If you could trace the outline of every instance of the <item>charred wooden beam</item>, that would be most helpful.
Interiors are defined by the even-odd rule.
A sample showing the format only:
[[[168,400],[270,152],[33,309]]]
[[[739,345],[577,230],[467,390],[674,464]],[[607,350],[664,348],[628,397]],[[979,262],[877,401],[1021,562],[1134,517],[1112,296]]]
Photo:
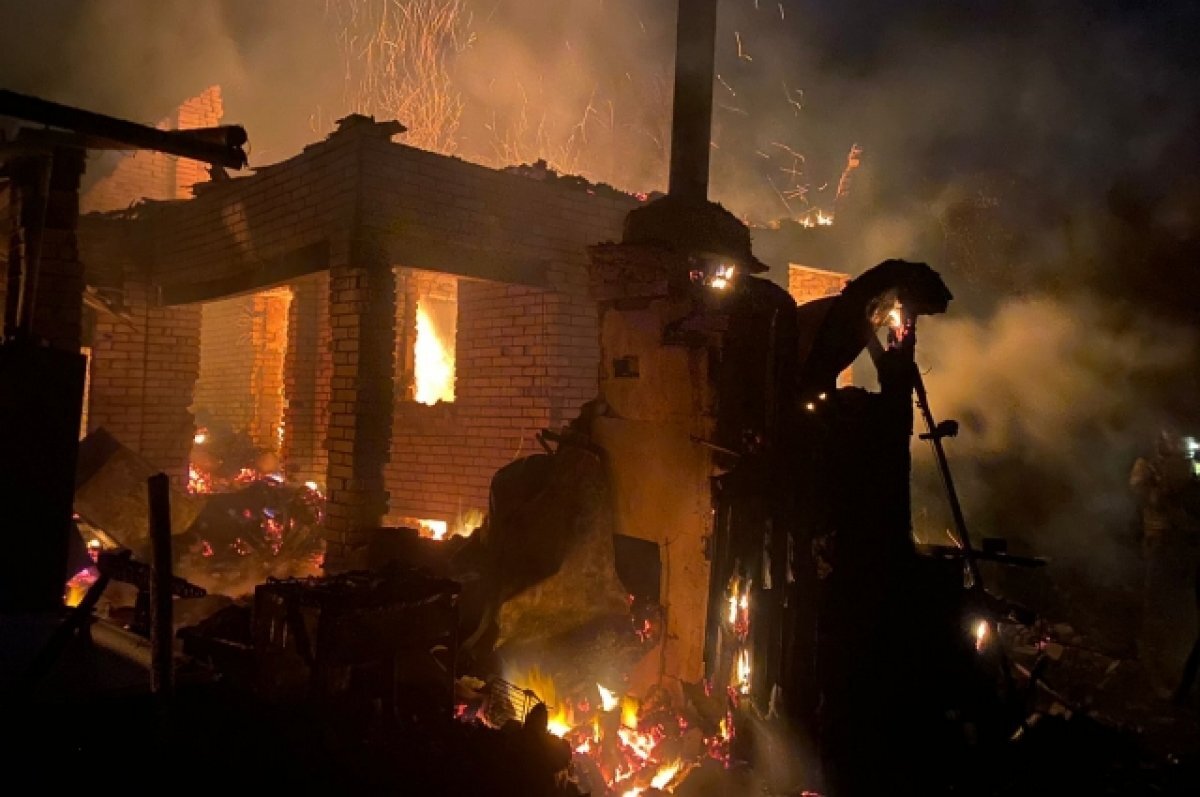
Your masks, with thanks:
[[[83,147],[144,149],[157,151],[219,166],[237,169],[243,168],[248,161],[242,148],[248,140],[246,132],[241,126],[225,126],[196,130],[168,131],[6,90],[0,90],[0,115],[72,131],[90,139],[80,143]]]

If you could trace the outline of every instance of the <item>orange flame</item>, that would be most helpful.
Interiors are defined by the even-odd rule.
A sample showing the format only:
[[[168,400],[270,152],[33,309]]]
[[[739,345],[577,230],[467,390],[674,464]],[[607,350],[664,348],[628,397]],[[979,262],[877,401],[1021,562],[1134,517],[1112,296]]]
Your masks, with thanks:
[[[414,346],[414,372],[415,401],[432,406],[440,401],[450,402],[454,400],[455,362],[455,353],[440,334],[426,309],[419,302],[416,311],[416,321],[417,331]]]

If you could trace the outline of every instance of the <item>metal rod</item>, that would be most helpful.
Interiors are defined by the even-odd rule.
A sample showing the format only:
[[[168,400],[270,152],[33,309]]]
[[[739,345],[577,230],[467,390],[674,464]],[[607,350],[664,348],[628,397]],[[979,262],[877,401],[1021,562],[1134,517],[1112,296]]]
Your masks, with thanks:
[[[914,363],[913,371],[914,375],[913,384],[917,405],[920,410],[928,432],[928,438],[933,448],[955,525],[963,551],[964,558],[973,581],[973,586],[982,589],[983,585],[977,559],[969,534],[966,521],[956,489],[946,453],[940,435],[937,430],[937,424],[930,408],[927,394],[922,375]]]
[[[928,432],[927,436],[933,448],[938,465],[939,474],[943,483],[965,561],[973,582],[972,587],[982,589],[983,585],[975,551],[972,545],[966,522],[956,490],[946,453],[937,430],[936,421],[929,406],[927,393],[921,373],[914,360],[912,364],[913,388],[917,404]],[[867,348],[873,361],[878,368],[884,349],[878,338],[876,331],[872,330],[868,338]],[[915,335],[915,319],[911,319],[905,336]]]
[[[680,198],[703,201],[707,199],[711,139],[717,0],[679,0],[677,15],[677,32],[669,180],[669,193]]]
[[[150,536],[152,548],[150,591],[151,658],[151,692],[158,697],[160,708],[164,708],[169,704],[173,690],[173,647],[171,527],[170,508],[170,478],[164,473],[158,473],[147,480],[149,503]]]

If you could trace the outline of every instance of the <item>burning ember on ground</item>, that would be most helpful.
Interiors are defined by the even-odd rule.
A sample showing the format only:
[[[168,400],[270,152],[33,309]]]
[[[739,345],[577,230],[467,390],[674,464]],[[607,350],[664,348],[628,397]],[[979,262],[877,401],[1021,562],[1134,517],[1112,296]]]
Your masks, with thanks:
[[[444,520],[423,519],[418,521],[418,530],[422,536],[435,540],[444,540],[448,531],[448,523]]]
[[[562,695],[551,679],[535,668],[513,680],[517,687],[532,703],[543,702],[549,707],[548,731],[566,742],[573,752],[573,771],[582,788],[599,797],[638,797],[652,791],[672,793],[708,756],[727,765],[730,745],[734,735],[731,715],[721,721],[716,732],[707,737],[681,712],[672,707],[665,692],[659,691],[643,702],[630,695],[623,695],[598,683],[585,694],[570,696]]]
[[[469,509],[462,512],[452,521],[448,520],[410,517],[403,518],[398,522],[402,526],[416,529],[421,537],[437,541],[443,541],[455,536],[469,537],[483,524],[485,515],[484,511],[477,509]]]
[[[708,761],[729,769],[736,732],[734,717],[750,693],[752,682],[752,657],[750,644],[752,580],[737,574],[729,580],[722,619],[736,646],[731,668],[723,683],[703,683],[703,698],[688,697],[686,707],[681,707],[666,689],[655,689],[643,699],[598,682],[570,693],[536,667],[498,682],[506,685],[508,691],[492,689],[489,704],[480,715],[499,725],[514,716],[521,718],[539,701],[547,707],[547,731],[563,740],[573,752],[572,771],[583,791],[607,797],[638,797],[674,792],[692,772]],[[465,706],[459,717],[469,718]],[[702,710],[692,701],[706,704]]]

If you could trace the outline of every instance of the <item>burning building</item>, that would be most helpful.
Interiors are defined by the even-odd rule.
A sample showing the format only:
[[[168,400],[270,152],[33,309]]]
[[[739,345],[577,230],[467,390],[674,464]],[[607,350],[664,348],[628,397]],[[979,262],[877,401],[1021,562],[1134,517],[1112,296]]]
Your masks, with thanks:
[[[495,170],[406,146],[402,121],[348,115],[331,135],[289,159],[240,178],[145,152],[121,160],[74,203],[48,202],[46,223],[17,219],[7,289],[22,288],[31,228],[63,234],[45,260],[53,301],[33,329],[70,361],[71,384],[45,386],[96,440],[101,429],[193,493],[247,478],[319,491],[324,578],[274,580],[256,587],[252,619],[214,620],[188,636],[189,653],[213,665],[227,656],[250,662],[258,697],[357,708],[402,724],[457,710],[499,727],[523,721],[534,742],[577,764],[596,791],[623,795],[670,790],[703,762],[731,769],[737,745],[766,739],[782,720],[819,744],[838,794],[872,794],[886,781],[911,789],[936,783],[916,753],[920,737],[958,745],[946,726],[972,723],[992,706],[983,698],[963,706],[972,658],[986,647],[988,624],[961,630],[963,569],[977,577],[968,540],[944,562],[920,559],[911,540],[909,485],[914,394],[923,406],[934,443],[951,431],[933,422],[914,361],[917,317],[945,311],[951,295],[936,273],[922,264],[888,261],[856,278],[793,264],[785,287],[766,279],[746,226],[707,195],[715,2],[680,15],[670,193],[649,201],[533,166]],[[165,127],[213,129],[220,120],[220,93],[214,87],[185,105]],[[873,393],[847,384],[846,371],[863,350],[870,353],[881,389]],[[278,554],[292,530],[272,509],[250,519]],[[70,171],[52,187],[73,198],[82,165],[74,151],[53,163]],[[99,556],[102,579],[131,568]],[[912,645],[935,655],[932,666],[906,655]],[[75,427],[54,441],[71,455]],[[161,506],[148,534],[164,532]],[[15,194],[28,208],[29,180]]]

